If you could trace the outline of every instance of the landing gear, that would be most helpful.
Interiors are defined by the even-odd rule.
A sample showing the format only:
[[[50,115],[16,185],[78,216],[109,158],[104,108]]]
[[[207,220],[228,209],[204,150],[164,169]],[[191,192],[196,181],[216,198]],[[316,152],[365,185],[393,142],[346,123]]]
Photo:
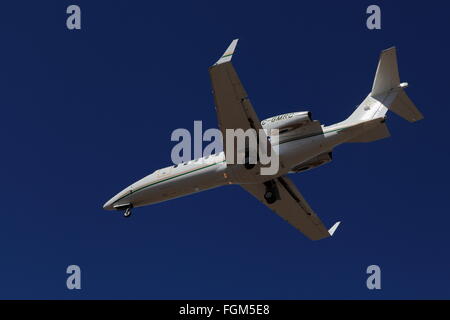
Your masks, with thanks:
[[[131,211],[132,208],[130,207],[128,208],[124,211],[123,216],[126,218],[130,217],[132,212]]]
[[[277,200],[276,194],[272,191],[268,190],[270,191],[267,191],[264,195],[264,197],[268,204],[272,204],[276,202]]]
[[[119,211],[123,211],[123,216],[127,218],[131,216],[131,211],[133,207],[133,204],[131,203],[122,203],[124,204],[115,205],[114,208]]]
[[[264,196],[264,197],[268,204],[272,204],[276,202],[280,197],[279,196],[279,191],[276,182],[273,180],[271,180],[264,183],[266,190]]]
[[[123,211],[123,215],[125,218],[129,218],[131,215],[131,209],[133,209],[133,206],[131,205],[127,207],[126,206],[124,213]]]

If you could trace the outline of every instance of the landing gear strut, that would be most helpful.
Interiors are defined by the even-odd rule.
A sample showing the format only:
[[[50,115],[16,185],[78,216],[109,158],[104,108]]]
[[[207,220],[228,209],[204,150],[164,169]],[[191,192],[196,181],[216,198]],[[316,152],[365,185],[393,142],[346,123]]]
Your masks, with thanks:
[[[123,203],[125,204],[121,204],[114,206],[115,209],[119,211],[123,211],[123,216],[127,218],[131,216],[131,211],[133,207],[133,204],[131,203]]]
[[[130,217],[132,212],[131,209],[133,208],[129,207],[124,211],[123,216],[126,218]]]

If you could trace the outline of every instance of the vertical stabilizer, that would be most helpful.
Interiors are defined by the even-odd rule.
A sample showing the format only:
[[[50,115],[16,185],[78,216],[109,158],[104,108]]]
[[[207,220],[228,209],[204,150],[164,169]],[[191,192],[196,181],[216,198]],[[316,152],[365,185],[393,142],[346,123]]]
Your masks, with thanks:
[[[371,93],[372,96],[380,95],[394,88],[397,88],[400,84],[400,80],[397,61],[396,47],[392,47],[382,51],[380,57]]]

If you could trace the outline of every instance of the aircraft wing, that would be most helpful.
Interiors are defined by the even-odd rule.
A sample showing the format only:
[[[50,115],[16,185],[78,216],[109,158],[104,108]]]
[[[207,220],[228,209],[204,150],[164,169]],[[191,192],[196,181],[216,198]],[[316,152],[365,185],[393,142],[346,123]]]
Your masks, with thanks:
[[[266,187],[264,183],[254,184],[241,184],[242,187],[294,227],[300,231],[307,237],[312,240],[320,240],[332,236],[336,230],[340,223],[340,222],[335,223],[328,231],[320,219],[310,207],[296,187],[286,175],[272,180],[278,190],[278,200],[271,204],[267,203],[264,197],[266,191]]]
[[[231,59],[239,39],[234,39],[220,59],[212,66],[209,69],[219,126],[223,136],[223,146],[225,154],[227,154],[225,139],[226,129],[236,129],[240,128],[245,131],[250,128],[256,129],[257,134],[262,127],[261,123],[248,97],[247,93],[240,80],[231,62]],[[270,142],[268,142],[268,149],[270,146]]]

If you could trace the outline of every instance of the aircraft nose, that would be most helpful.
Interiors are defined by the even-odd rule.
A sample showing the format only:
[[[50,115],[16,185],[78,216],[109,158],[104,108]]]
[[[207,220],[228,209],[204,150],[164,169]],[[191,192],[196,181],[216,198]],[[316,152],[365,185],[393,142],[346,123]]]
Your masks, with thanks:
[[[113,200],[115,199],[113,198],[109,200],[103,205],[103,209],[108,210],[114,210],[113,204],[114,202]]]
[[[126,204],[130,202],[130,198],[126,198],[131,194],[132,190],[131,187],[127,187],[109,200],[103,205],[103,209],[108,210],[117,210],[117,208],[124,204]]]

